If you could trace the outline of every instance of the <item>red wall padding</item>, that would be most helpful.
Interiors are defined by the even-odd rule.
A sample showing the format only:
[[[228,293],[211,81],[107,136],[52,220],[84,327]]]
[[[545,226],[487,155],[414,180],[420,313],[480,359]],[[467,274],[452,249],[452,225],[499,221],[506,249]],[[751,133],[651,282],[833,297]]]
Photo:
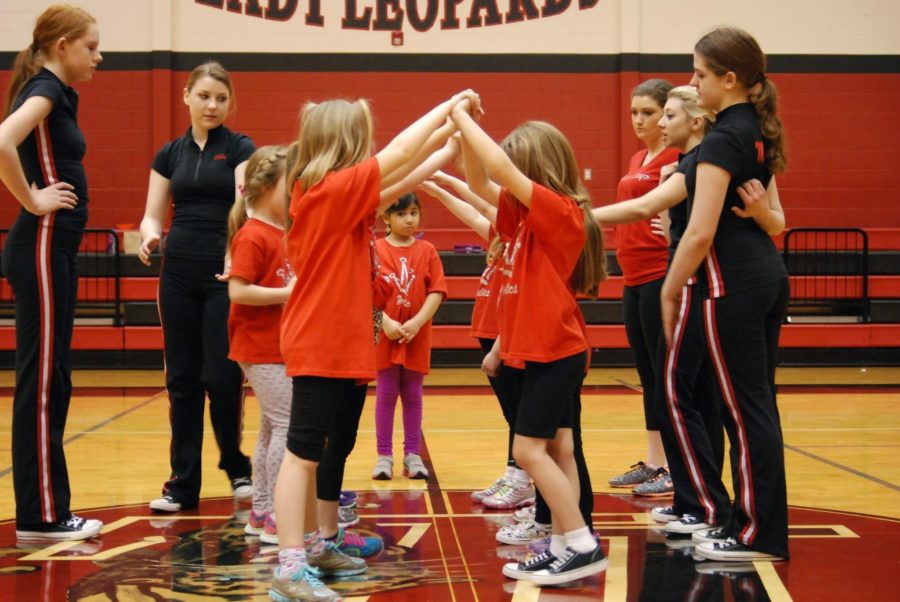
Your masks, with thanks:
[[[459,89],[470,87],[481,93],[487,113],[483,125],[498,139],[523,120],[535,118],[553,122],[570,137],[582,167],[591,167],[594,176],[587,184],[597,204],[613,201],[616,184],[630,155],[640,147],[631,132],[626,110],[630,88],[639,81],[659,74],[411,73],[239,73],[233,73],[238,93],[238,109],[228,126],[251,135],[258,145],[291,141],[295,136],[301,103],[338,96],[371,99],[374,108],[378,143],[383,143],[424,111]],[[899,74],[771,74],[781,93],[781,114],[788,133],[790,170],[778,179],[789,226],[856,226],[870,228],[900,228],[900,205],[895,197],[900,186],[900,150],[895,143],[900,137],[900,121],[890,116],[900,84]],[[182,133],[190,121],[180,95],[187,73],[163,71],[99,71],[94,81],[80,86],[80,120],[88,142],[87,164],[91,194],[91,227],[139,222],[143,212],[149,166],[156,149],[167,140]],[[457,227],[455,220],[435,204],[427,203],[424,228]],[[4,188],[0,193],[0,228],[10,226],[19,206]],[[688,76],[662,75],[676,83],[686,83]],[[0,72],[0,86],[5,87],[9,72]]]

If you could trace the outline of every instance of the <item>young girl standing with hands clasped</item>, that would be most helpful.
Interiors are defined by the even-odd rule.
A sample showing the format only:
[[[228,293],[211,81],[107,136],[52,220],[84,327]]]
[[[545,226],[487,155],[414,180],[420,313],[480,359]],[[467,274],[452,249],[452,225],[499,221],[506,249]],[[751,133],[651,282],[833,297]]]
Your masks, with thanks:
[[[259,402],[261,413],[260,429],[253,457],[253,468],[256,476],[250,517],[245,529],[248,534],[257,535],[262,533],[267,517],[274,512],[274,486],[283,456],[289,419],[292,382],[286,375],[279,348],[280,325],[282,307],[294,285],[293,275],[287,262],[284,235],[285,196],[284,177],[286,151],[284,147],[268,146],[259,149],[249,159],[245,175],[245,184],[241,198],[234,204],[229,217],[229,248],[232,260],[228,289],[231,302],[229,318],[229,359],[239,362]]]
[[[540,585],[560,584],[601,572],[606,568],[606,559],[579,510],[579,479],[574,454],[573,429],[579,418],[575,415],[583,377],[589,364],[585,324],[575,298],[576,291],[595,296],[599,283],[606,276],[601,230],[590,213],[589,197],[578,177],[578,169],[571,146],[560,131],[546,122],[526,122],[507,136],[500,148],[465,111],[453,110],[453,118],[462,132],[467,179],[476,195],[498,205],[497,230],[511,240],[499,266],[505,278],[501,293],[499,357],[492,350],[484,362],[498,364],[500,359],[524,362],[525,366],[513,451],[518,464],[531,475],[551,510],[553,533],[550,550],[524,563],[505,565],[504,574],[515,579],[529,579]]]
[[[77,122],[78,95],[70,84],[90,80],[101,59],[97,21],[82,9],[64,4],[48,7],[37,20],[31,44],[17,55],[12,72],[0,132],[0,179],[23,207],[6,240],[2,255],[3,271],[15,294],[16,372],[12,426],[12,458],[16,513],[16,536],[24,540],[82,540],[98,534],[103,523],[74,516],[70,510],[71,495],[62,440],[71,396],[71,346],[78,281],[76,257],[87,220],[88,188],[83,162],[86,142]]]
[[[375,415],[378,458],[373,473],[373,479],[391,479],[393,463],[392,437],[396,402],[399,394],[403,408],[404,442],[404,475],[414,479],[426,479],[429,473],[420,456],[423,381],[430,368],[431,334],[431,319],[446,295],[446,286],[442,265],[436,249],[431,243],[416,238],[421,209],[418,197],[409,192],[387,208],[382,216],[388,235],[376,242],[376,251],[381,268],[381,277],[392,286],[382,318],[383,335],[379,340],[376,359],[378,371]]]
[[[279,602],[340,600],[340,596],[325,586],[318,576],[349,576],[366,570],[365,560],[348,557],[317,531],[316,492],[317,467],[338,484],[334,494],[338,496],[344,465],[323,454],[326,441],[338,439],[352,450],[366,392],[365,383],[376,377],[376,356],[373,338],[374,264],[372,227],[376,216],[405,191],[385,190],[400,181],[442,144],[454,129],[444,124],[452,108],[462,101],[470,111],[477,109],[477,96],[468,91],[443,102],[398,135],[385,148],[372,157],[372,117],[367,102],[335,100],[307,104],[303,110],[295,160],[288,166],[288,184],[292,189],[289,213],[292,222],[287,239],[289,260],[298,280],[286,304],[281,331],[281,349],[288,375],[293,378],[293,396],[287,448],[276,485],[276,509],[280,542],[279,565],[275,570],[269,597]]]

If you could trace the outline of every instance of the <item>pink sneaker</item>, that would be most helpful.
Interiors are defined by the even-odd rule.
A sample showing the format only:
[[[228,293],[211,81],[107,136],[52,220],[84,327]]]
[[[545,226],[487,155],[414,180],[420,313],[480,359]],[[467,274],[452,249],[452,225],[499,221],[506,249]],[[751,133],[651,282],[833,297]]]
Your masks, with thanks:
[[[249,535],[260,535],[264,530],[265,522],[270,513],[266,512],[258,513],[254,510],[251,510],[247,524],[245,525],[244,532]]]
[[[269,513],[265,518],[263,531],[260,535],[260,540],[265,543],[269,544],[278,545],[279,543],[277,532],[277,527],[274,513]]]

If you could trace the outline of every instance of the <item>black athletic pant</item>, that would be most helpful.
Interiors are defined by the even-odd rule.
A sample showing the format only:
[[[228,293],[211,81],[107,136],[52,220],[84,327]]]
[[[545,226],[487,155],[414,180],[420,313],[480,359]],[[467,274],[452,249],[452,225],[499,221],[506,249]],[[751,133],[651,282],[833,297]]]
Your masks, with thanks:
[[[13,404],[12,433],[12,455],[17,527],[25,527],[68,520],[70,516],[70,490],[63,446],[64,431],[71,394],[71,365],[70,354],[77,290],[77,253],[83,233],[53,229],[53,213],[40,218],[20,217],[9,231],[2,255],[2,267],[15,295],[16,352],[15,356],[16,382]]]
[[[518,467],[512,455],[512,448],[518,404],[518,397],[521,393],[521,382],[525,371],[513,369],[502,369],[495,377],[488,376],[489,382],[499,402],[503,416],[508,426],[508,466]],[[487,338],[478,338],[482,351],[486,354],[492,349],[495,340]]]
[[[325,448],[316,470],[317,490],[317,498],[324,501],[339,501],[346,461],[355,446],[359,424],[366,397],[367,385],[357,385],[348,389],[348,394],[334,414],[328,427]]]
[[[738,540],[753,549],[788,558],[788,520],[783,441],[775,390],[775,371],[780,330],[786,311],[790,293],[788,279],[784,278],[778,282],[703,302],[710,356],[721,388],[725,406],[723,418],[731,443],[730,455],[735,492],[735,498],[728,529]]]
[[[657,367],[658,346],[662,329],[661,321],[660,294],[664,277],[638,286],[625,286],[623,292],[623,305],[624,323],[627,337],[634,359],[643,391],[645,426],[648,431],[659,431],[661,419],[656,410],[655,388]]]
[[[250,459],[241,452],[243,409],[243,375],[238,364],[228,359],[228,324],[229,302],[226,283],[218,281],[214,275],[223,271],[223,261],[205,261],[166,257],[163,263],[159,285],[159,308],[164,337],[166,380],[170,403],[170,423],[172,434],[170,452],[171,476],[162,489],[187,508],[198,505],[201,484],[201,452],[203,440],[205,399],[208,393],[210,401],[210,417],[220,452],[219,468],[225,470],[229,479],[251,476]]]
[[[661,340],[657,386],[658,412],[668,419],[661,421],[661,435],[675,492],[673,507],[677,514],[691,514],[712,525],[722,525],[728,520],[731,502],[721,478],[724,455],[724,433],[721,415],[721,397],[707,350],[702,311],[702,301],[695,293],[695,286],[685,286],[682,290],[682,302],[671,350]]]

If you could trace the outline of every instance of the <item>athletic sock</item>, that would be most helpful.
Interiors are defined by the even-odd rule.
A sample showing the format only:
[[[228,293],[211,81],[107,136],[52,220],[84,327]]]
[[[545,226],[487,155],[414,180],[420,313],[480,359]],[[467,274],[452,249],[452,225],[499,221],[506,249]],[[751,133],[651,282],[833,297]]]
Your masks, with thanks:
[[[306,564],[306,552],[304,548],[286,548],[280,550],[278,554],[279,563],[283,571],[289,573],[293,573],[299,570],[302,566]]]
[[[518,468],[512,467],[510,472],[508,469],[508,476],[514,480],[520,482],[526,483],[530,483],[531,479],[527,472]]]
[[[566,548],[566,536],[561,534],[560,535],[552,534],[550,544],[549,552],[556,557],[560,557]]]
[[[306,549],[308,550],[310,554],[315,555],[321,554],[325,546],[325,540],[322,539],[320,530],[316,530],[316,531],[304,534],[304,541]]]
[[[595,538],[587,527],[583,527],[574,531],[568,532],[565,535],[566,546],[580,553],[585,553],[590,552],[595,549],[598,544]]]
[[[508,480],[514,478],[514,472],[519,469],[513,466],[507,466],[504,476],[505,477],[503,478]]]

